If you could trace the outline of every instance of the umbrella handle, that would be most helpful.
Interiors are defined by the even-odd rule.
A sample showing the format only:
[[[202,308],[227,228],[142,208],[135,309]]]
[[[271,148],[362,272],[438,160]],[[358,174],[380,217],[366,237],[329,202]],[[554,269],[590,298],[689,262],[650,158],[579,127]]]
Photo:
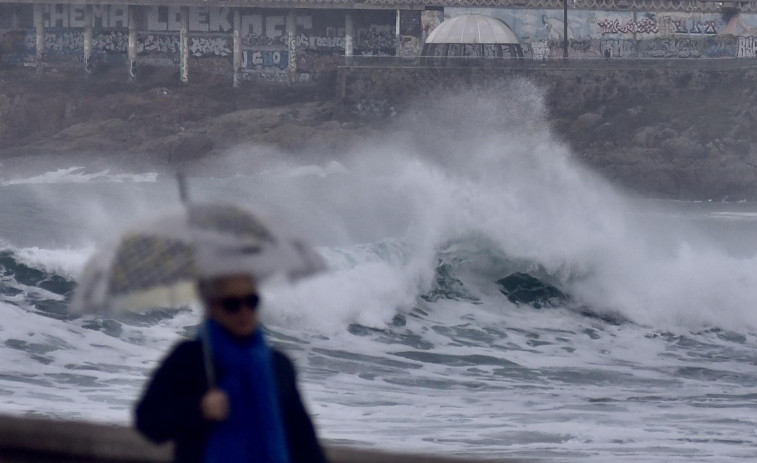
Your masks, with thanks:
[[[205,370],[209,388],[212,389],[215,385],[215,371],[213,361],[212,345],[210,339],[209,333],[207,331],[206,324],[202,323],[200,329],[200,336],[203,353],[203,358]]]
[[[182,204],[186,205],[189,201],[187,185],[186,180],[186,176],[182,170],[177,170],[176,175],[177,184],[179,192],[180,199]]]

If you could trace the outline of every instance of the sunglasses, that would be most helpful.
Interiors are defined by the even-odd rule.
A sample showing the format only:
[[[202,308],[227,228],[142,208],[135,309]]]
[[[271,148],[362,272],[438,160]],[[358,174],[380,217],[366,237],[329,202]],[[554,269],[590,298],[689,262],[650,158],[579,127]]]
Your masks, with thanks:
[[[251,294],[243,297],[226,297],[217,299],[213,302],[217,304],[227,312],[230,313],[238,313],[244,306],[254,311],[257,309],[260,303],[260,296],[257,294]]]

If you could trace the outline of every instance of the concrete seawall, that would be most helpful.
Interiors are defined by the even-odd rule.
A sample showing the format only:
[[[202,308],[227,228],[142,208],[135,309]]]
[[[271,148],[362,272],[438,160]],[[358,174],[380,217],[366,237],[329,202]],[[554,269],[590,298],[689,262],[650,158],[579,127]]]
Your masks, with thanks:
[[[80,422],[72,422],[4,416],[0,416],[0,462],[8,463],[162,463],[171,461],[171,447],[167,445],[163,446],[156,446],[148,442],[132,429],[122,426],[104,425]],[[492,460],[450,458],[437,456],[389,453],[345,447],[327,446],[326,450],[331,463],[473,463]],[[499,459],[495,461],[507,463],[520,463],[526,460]]]

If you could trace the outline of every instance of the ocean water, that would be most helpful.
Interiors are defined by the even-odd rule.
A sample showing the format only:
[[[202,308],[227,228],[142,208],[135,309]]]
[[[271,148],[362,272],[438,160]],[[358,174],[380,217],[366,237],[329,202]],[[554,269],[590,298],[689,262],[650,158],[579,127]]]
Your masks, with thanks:
[[[404,121],[407,129],[380,143],[371,142],[348,153],[279,154],[252,144],[239,147],[216,161],[235,176],[191,175],[188,180],[192,199],[242,201],[273,211],[284,225],[309,239],[330,265],[328,272],[293,286],[279,284],[264,288],[263,318],[272,343],[289,353],[298,367],[301,390],[323,440],[331,443],[390,450],[466,456],[543,458],[549,461],[631,462],[754,461],[757,449],[757,203],[679,202],[638,198],[618,190],[580,166],[566,146],[549,132],[538,90],[521,81],[495,97],[485,95],[433,104]],[[178,205],[177,187],[171,176],[150,172],[93,172],[80,165],[19,177],[4,173],[0,164],[0,413],[17,415],[128,424],[132,406],[152,369],[174,342],[193,334],[200,315],[195,306],[109,318],[71,314],[67,304],[82,265],[101,242],[140,216]],[[568,297],[533,305],[508,301],[498,280],[522,272],[558,289]]]

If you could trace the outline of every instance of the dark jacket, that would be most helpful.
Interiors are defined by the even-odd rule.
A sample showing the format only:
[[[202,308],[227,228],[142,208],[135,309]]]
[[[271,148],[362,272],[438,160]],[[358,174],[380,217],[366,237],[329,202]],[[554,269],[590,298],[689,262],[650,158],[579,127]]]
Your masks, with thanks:
[[[136,428],[148,438],[158,444],[172,439],[175,444],[175,463],[202,463],[208,433],[213,423],[202,418],[200,407],[201,398],[209,388],[204,365],[203,349],[199,340],[182,342],[171,352],[156,371],[136,408]],[[273,349],[274,355],[273,365],[291,463],[326,463],[325,458],[317,439],[313,425],[303,405],[297,388],[294,368],[291,361],[283,354]]]

